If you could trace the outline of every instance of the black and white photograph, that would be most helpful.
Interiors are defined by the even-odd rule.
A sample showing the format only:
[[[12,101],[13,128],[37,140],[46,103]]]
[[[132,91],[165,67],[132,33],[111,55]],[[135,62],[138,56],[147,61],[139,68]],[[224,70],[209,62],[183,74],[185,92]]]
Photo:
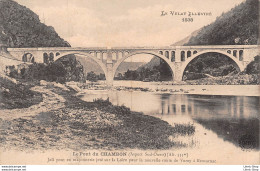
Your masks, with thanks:
[[[259,151],[260,87],[259,0],[108,0],[0,0],[0,163],[3,169],[9,170],[11,166],[21,170],[27,165],[245,165],[240,169],[258,170],[260,162]]]

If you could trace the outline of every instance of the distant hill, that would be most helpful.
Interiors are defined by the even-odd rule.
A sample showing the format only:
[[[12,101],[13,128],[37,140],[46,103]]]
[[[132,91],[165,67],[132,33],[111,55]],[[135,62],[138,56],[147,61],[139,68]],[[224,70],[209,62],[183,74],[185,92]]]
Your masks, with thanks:
[[[103,72],[99,65],[93,60],[89,58],[81,57],[83,56],[77,56],[76,54],[77,61],[78,59],[83,66],[84,67],[84,71],[85,75],[89,72],[93,71],[94,73],[98,74],[103,73]],[[117,70],[116,75],[119,73],[123,73],[127,71],[128,69],[131,70],[135,70],[139,68],[139,67],[145,63],[142,62],[124,62],[120,64]]]
[[[76,58],[79,62],[80,60],[80,62],[84,68],[84,74],[86,75],[87,73],[92,71],[97,74],[103,73],[103,72],[99,65],[93,60],[89,58],[81,56],[76,55]]]
[[[119,73],[123,73],[122,74],[126,72],[128,69],[131,70],[136,70],[141,66],[145,64],[146,63],[140,62],[124,62],[122,63],[121,63],[117,70],[116,75]]]
[[[153,57],[149,62],[141,66],[137,69],[137,71],[141,71],[142,68],[152,68],[156,66],[160,65],[160,58],[156,57]]]

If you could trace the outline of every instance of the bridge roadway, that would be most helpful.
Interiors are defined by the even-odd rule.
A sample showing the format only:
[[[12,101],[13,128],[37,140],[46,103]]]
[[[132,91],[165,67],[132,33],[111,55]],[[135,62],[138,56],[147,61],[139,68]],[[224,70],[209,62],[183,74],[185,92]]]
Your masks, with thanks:
[[[69,47],[50,47],[28,48],[7,48],[7,52],[8,52],[14,57],[18,60],[25,62],[50,63],[48,62],[54,61],[64,56],[72,54],[77,55],[82,55],[86,57],[90,58],[97,62],[104,72],[106,77],[107,85],[113,85],[113,80],[117,69],[122,62],[128,58],[134,55],[139,54],[148,54],[156,56],[160,58],[166,62],[169,66],[172,72],[173,81],[180,81],[182,80],[185,69],[190,62],[197,57],[203,54],[212,52],[222,54],[232,59],[237,66],[241,71],[253,60],[255,56],[260,54],[260,50],[259,45],[212,45],[208,46],[178,46],[156,47],[115,47],[111,48],[105,47],[81,47],[77,48]]]

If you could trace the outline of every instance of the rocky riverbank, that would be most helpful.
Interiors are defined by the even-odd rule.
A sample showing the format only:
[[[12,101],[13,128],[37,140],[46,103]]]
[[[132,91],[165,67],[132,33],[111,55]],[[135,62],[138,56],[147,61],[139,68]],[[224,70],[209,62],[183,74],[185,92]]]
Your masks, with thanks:
[[[180,84],[176,84],[172,82],[151,82],[131,81],[114,81],[114,86],[110,89],[118,91],[135,91],[152,92],[156,93],[179,94],[187,94],[208,95],[216,95],[239,96],[259,96],[259,85],[194,85]],[[79,95],[82,93],[86,93],[87,91],[98,90],[106,90],[107,88],[105,84],[105,82],[98,82],[96,83],[78,83],[77,86],[80,87],[83,92],[80,92]]]
[[[38,92],[30,90],[35,84],[32,84],[32,85],[28,83],[24,84],[12,78],[8,77],[1,73],[0,74],[0,109],[9,109],[26,108],[39,103],[43,100],[42,94]]]
[[[59,85],[48,83],[34,88],[34,91],[43,94],[43,101],[28,108],[24,109],[0,109],[0,141],[2,150],[19,150],[23,151],[40,150],[44,151],[51,149],[55,150],[66,149],[78,150],[85,149],[165,149],[173,147],[178,147],[185,146],[185,144],[178,144],[174,142],[174,136],[179,134],[183,136],[194,133],[195,129],[193,125],[177,125],[173,127],[166,122],[154,117],[131,111],[127,108],[123,106],[114,106],[107,100],[99,100],[92,102],[86,102],[81,100],[75,96],[75,91],[63,85]]]

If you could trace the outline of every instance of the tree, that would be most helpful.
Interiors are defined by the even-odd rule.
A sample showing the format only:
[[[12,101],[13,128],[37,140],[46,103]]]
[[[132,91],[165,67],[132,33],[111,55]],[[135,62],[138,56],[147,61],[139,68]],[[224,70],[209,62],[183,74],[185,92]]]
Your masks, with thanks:
[[[245,71],[247,74],[259,74],[260,72],[260,56],[258,55],[254,57],[254,61],[250,62],[246,68]]]
[[[92,71],[87,73],[87,78],[86,79],[92,82],[96,82],[98,79],[97,75]]]

